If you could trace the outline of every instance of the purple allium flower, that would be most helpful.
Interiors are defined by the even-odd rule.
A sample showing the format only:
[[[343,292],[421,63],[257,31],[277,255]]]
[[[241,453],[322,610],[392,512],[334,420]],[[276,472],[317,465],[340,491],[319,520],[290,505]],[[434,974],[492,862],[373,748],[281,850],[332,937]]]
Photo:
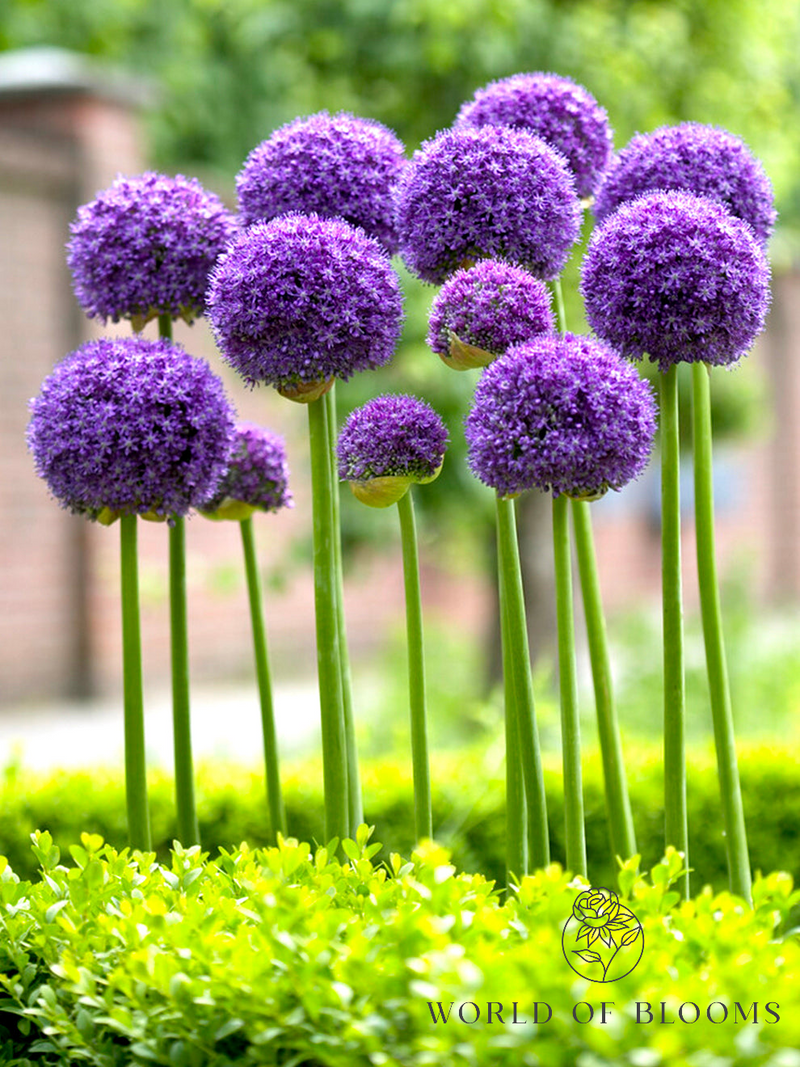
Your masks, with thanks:
[[[448,438],[447,431],[441,417],[425,402],[413,396],[388,394],[374,398],[350,414],[341,430],[337,446],[339,477],[347,481],[359,481],[392,476],[408,477],[414,481],[425,481],[435,477],[442,463]]]
[[[474,401],[465,423],[470,468],[479,479],[505,497],[534,488],[579,498],[594,498],[609,488],[618,489],[641,473],[647,463],[655,432],[655,403],[649,384],[611,348],[596,339],[567,334],[542,336],[513,347],[485,370],[476,388]]]
[[[71,224],[68,259],[77,299],[89,317],[116,321],[130,317],[138,330],[160,313],[189,320],[204,312],[208,276],[219,255],[238,230],[238,224],[217,196],[206,191],[196,179],[148,172],[132,178],[119,177],[93,201],[79,208],[76,220]]]
[[[181,347],[163,340],[127,337],[89,341],[61,361],[44,381],[39,397],[32,401],[28,440],[39,476],[45,479],[54,497],[73,512],[96,520],[102,512],[152,514],[161,517],[181,516],[210,496],[228,466],[235,417],[220,380],[204,361],[191,357]]]
[[[401,253],[410,270],[424,281],[440,284],[459,267],[480,258],[504,258],[522,265],[541,278],[553,278],[561,271],[579,234],[581,211],[571,172],[564,157],[531,133],[506,127],[489,126],[445,131],[422,145],[403,172],[397,189],[398,225]]]
[[[237,179],[237,189],[243,223],[247,225],[291,212],[316,213],[325,217],[341,217],[351,224],[360,226],[393,253],[397,246],[393,191],[405,163],[404,147],[393,132],[378,122],[344,113],[332,115],[324,111],[309,117],[297,119],[279,129],[252,151]]]
[[[526,129],[551,145],[565,156],[575,177],[578,196],[590,197],[609,163],[613,147],[612,133],[606,112],[583,86],[557,74],[537,72],[516,74],[493,82],[476,91],[473,99],[463,104],[454,124],[455,128],[480,127],[490,124]]]
[[[773,229],[776,217],[772,187],[762,165],[741,139],[722,129],[697,123],[686,123],[671,127],[662,127],[648,134],[636,135],[613,161],[598,191],[593,210],[598,221],[605,219],[622,203],[649,192],[677,189],[722,202],[732,214],[748,223],[762,243],[766,243]]]
[[[662,371],[677,361],[702,361],[712,365],[731,364],[746,352],[763,326],[769,301],[769,268],[764,252],[749,226],[717,202],[678,191],[649,194],[620,207],[593,234],[583,263],[581,289],[585,299],[587,319],[595,332],[630,358],[639,359],[646,352]]]
[[[201,506],[204,513],[220,513],[219,517],[242,518],[254,510],[274,512],[295,506],[288,484],[289,473],[284,441],[279,435],[259,426],[243,423],[235,426],[232,452],[226,473],[218,485],[213,497]],[[235,508],[231,515],[227,504],[244,505],[247,514]]]
[[[402,315],[402,294],[398,278],[383,247],[362,230],[342,221],[292,213],[251,227],[235,241],[213,271],[208,296],[208,315],[224,359],[250,382],[266,382],[281,387],[328,380],[334,376],[347,380],[356,371],[376,368],[390,361],[400,334]]]
[[[527,340],[540,333],[553,331],[555,325],[548,292],[544,283],[520,267],[499,260],[481,260],[471,268],[459,270],[449,278],[434,299],[429,323],[428,344],[445,362],[464,369],[469,361],[458,358],[465,346],[475,349],[473,365],[486,365],[512,345]]]

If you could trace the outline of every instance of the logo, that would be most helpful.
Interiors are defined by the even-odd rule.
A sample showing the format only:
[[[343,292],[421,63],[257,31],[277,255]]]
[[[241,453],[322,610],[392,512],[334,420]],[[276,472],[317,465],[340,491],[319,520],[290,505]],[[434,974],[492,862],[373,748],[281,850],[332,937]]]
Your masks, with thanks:
[[[641,959],[644,945],[644,934],[641,924],[633,912],[620,902],[616,893],[603,887],[583,891],[574,901],[572,913],[564,925],[562,937],[562,951],[570,967],[580,976],[593,982],[604,983],[616,981],[633,971]]]

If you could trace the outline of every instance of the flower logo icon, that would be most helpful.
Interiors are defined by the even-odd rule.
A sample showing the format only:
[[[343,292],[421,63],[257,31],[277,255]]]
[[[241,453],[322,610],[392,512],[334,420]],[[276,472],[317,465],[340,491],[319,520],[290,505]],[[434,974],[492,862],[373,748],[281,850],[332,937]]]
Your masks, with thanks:
[[[613,982],[630,973],[640,961],[644,945],[644,934],[641,924],[633,912],[620,902],[616,893],[603,887],[582,891],[574,901],[572,913],[564,925],[562,937],[562,950],[569,965],[579,975],[593,982]]]

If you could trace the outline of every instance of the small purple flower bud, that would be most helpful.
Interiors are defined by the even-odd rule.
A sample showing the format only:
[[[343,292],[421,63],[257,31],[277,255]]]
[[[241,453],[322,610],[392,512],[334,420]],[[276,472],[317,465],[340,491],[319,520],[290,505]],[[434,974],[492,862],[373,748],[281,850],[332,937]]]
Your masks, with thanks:
[[[208,296],[208,315],[224,360],[251,382],[268,382],[293,399],[308,402],[323,393],[335,376],[346,381],[354,372],[378,368],[390,361],[400,334],[402,319],[402,295],[399,280],[383,247],[361,229],[342,221],[292,213],[251,227],[232,244],[213,271]]]
[[[405,163],[404,147],[394,133],[379,122],[342,112],[332,116],[325,111],[305,118],[300,118],[280,128],[251,152],[237,180],[237,189],[243,222],[246,226],[290,212],[316,213],[324,217],[340,217],[378,239],[390,253],[396,251],[397,239],[393,200],[393,191]]]
[[[541,336],[513,347],[486,369],[476,387],[473,405],[465,421],[469,465],[476,477],[506,498],[534,488],[580,499],[595,499],[609,488],[619,489],[642,472],[647,463],[655,434],[655,404],[650,385],[610,347],[594,339],[569,334]]]
[[[181,347],[163,340],[127,337],[88,342],[62,360],[45,380],[39,396],[31,402],[28,442],[39,476],[45,479],[54,498],[74,513],[107,523],[121,514],[133,513],[154,518],[169,518],[185,514],[211,496],[228,466],[235,418],[221,381],[204,361],[188,355]]]
[[[473,99],[462,105],[453,127],[458,129],[471,126],[502,125],[525,129],[541,138],[564,155],[575,177],[578,195],[584,199],[591,196],[609,163],[613,147],[612,133],[606,112],[583,86],[555,73],[521,73],[495,81],[476,91]]]
[[[762,165],[742,140],[722,128],[695,123],[686,123],[671,127],[662,127],[648,134],[637,134],[612,162],[598,191],[593,210],[598,221],[604,220],[623,203],[654,191],[680,190],[721,202],[732,214],[748,223],[760,241],[765,245],[773,229],[776,217],[772,187]]]
[[[457,269],[482,258],[503,258],[522,265],[538,277],[553,278],[561,271],[579,234],[581,211],[571,172],[564,157],[531,133],[506,127],[489,126],[445,131],[422,145],[402,174],[397,191],[398,227],[401,253],[409,269],[424,281],[440,284]]]
[[[399,500],[413,483],[426,483],[435,479],[440,472],[448,439],[447,430],[440,416],[424,401],[410,395],[382,395],[353,410],[341,430],[337,446],[339,478],[350,483],[352,491],[363,502],[375,507],[387,507]]]
[[[288,484],[289,473],[285,447],[282,437],[264,428],[243,422],[235,427],[232,453],[226,473],[218,485],[213,498],[203,503],[201,510],[206,518],[241,520],[247,518],[255,511],[277,512],[283,508],[290,508],[295,505]]]
[[[429,324],[428,343],[445,364],[459,370],[488,365],[511,345],[528,340],[541,333],[551,332],[555,325],[548,292],[544,283],[516,265],[496,260],[482,260],[469,269],[458,271],[449,278],[434,299]]]
[[[206,191],[196,179],[148,172],[132,178],[118,177],[110,188],[99,193],[95,200],[79,208],[76,220],[71,224],[67,263],[72,271],[76,297],[89,317],[115,321],[129,317],[135,329],[140,331],[148,321],[163,313],[190,322],[204,311],[208,276],[216,260],[238,231],[237,223],[218,197]]]
[[[622,206],[594,231],[583,262],[581,289],[585,299],[587,319],[593,330],[629,358],[640,359],[645,353],[665,371],[672,363],[703,361],[710,365],[731,364],[745,354],[764,325],[769,299],[769,265],[750,227],[717,202],[679,191],[649,194]]]

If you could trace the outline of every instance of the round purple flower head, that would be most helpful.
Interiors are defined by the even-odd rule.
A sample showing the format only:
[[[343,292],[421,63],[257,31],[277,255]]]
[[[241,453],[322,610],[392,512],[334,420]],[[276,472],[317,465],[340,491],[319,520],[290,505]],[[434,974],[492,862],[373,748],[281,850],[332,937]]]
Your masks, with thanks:
[[[745,354],[764,325],[769,299],[769,267],[763,251],[748,225],[733,216],[719,203],[678,191],[649,194],[622,206],[593,233],[583,264],[581,288],[585,300],[587,318],[594,331],[630,358],[639,359],[645,353],[665,371],[672,363],[702,361],[712,365],[730,364]]]
[[[209,497],[226,470],[235,418],[221,381],[204,361],[191,357],[181,347],[163,340],[127,337],[90,341],[63,359],[45,380],[39,396],[32,401],[28,440],[39,476],[45,479],[54,497],[71,512],[109,523],[121,513],[165,517],[183,515]]]
[[[232,451],[227,471],[218,485],[213,497],[202,505],[201,511],[209,518],[241,520],[247,518],[256,510],[274,512],[295,506],[288,484],[289,473],[284,441],[279,435],[259,426],[243,423],[235,426]]]
[[[459,270],[449,278],[434,299],[429,324],[428,343],[447,365],[460,369],[486,365],[505,352],[508,347],[554,329],[554,319],[546,285],[519,266],[496,260],[481,260],[472,268]]]
[[[326,217],[341,217],[376,238],[392,253],[396,250],[397,242],[393,200],[393,191],[405,162],[403,145],[392,131],[378,122],[344,113],[332,115],[324,111],[306,118],[300,118],[280,128],[251,152],[236,180],[242,220],[246,226],[290,212],[316,213]]]
[[[516,74],[493,82],[476,91],[473,99],[463,104],[454,124],[455,128],[480,127],[490,124],[526,129],[551,145],[565,156],[575,177],[578,196],[591,197],[609,162],[613,147],[612,133],[606,112],[583,86],[557,74],[537,72]]]
[[[398,224],[401,254],[410,270],[424,281],[440,284],[459,267],[481,258],[504,258],[523,265],[539,278],[553,278],[561,271],[578,236],[581,212],[572,175],[564,157],[531,133],[506,127],[489,126],[445,131],[422,145],[402,174],[397,190]]]
[[[663,127],[645,135],[636,135],[614,160],[598,191],[593,210],[598,221],[605,219],[622,203],[649,192],[677,189],[722,202],[732,214],[748,223],[760,241],[765,244],[772,232],[776,218],[771,184],[761,164],[742,140],[721,128],[695,123],[686,123],[671,127]]]
[[[370,401],[350,414],[341,431],[337,446],[339,477],[349,482],[355,495],[363,502],[376,507],[386,507],[400,499],[412,483],[426,483],[436,478],[441,468],[448,439],[447,431],[441,417],[424,401],[410,395],[382,395]]]
[[[655,403],[649,384],[611,348],[596,339],[567,334],[541,336],[511,349],[487,368],[476,387],[474,402],[465,422],[469,465],[476,477],[505,497],[534,488],[580,499],[595,499],[609,488],[619,489],[642,472],[648,460],[655,433]]]
[[[218,197],[204,190],[196,179],[148,172],[133,178],[120,177],[93,201],[79,208],[76,220],[71,224],[68,259],[77,299],[89,317],[116,321],[130,317],[136,331],[161,313],[190,322],[204,311],[208,276],[217,258],[238,230],[237,223]]]
[[[402,317],[402,296],[399,280],[382,245],[361,230],[342,221],[292,213],[251,227],[235,241],[213,271],[208,296],[208,315],[224,359],[250,382],[268,382],[290,394],[337,377],[345,380],[358,371],[377,368],[391,360],[400,333]]]

